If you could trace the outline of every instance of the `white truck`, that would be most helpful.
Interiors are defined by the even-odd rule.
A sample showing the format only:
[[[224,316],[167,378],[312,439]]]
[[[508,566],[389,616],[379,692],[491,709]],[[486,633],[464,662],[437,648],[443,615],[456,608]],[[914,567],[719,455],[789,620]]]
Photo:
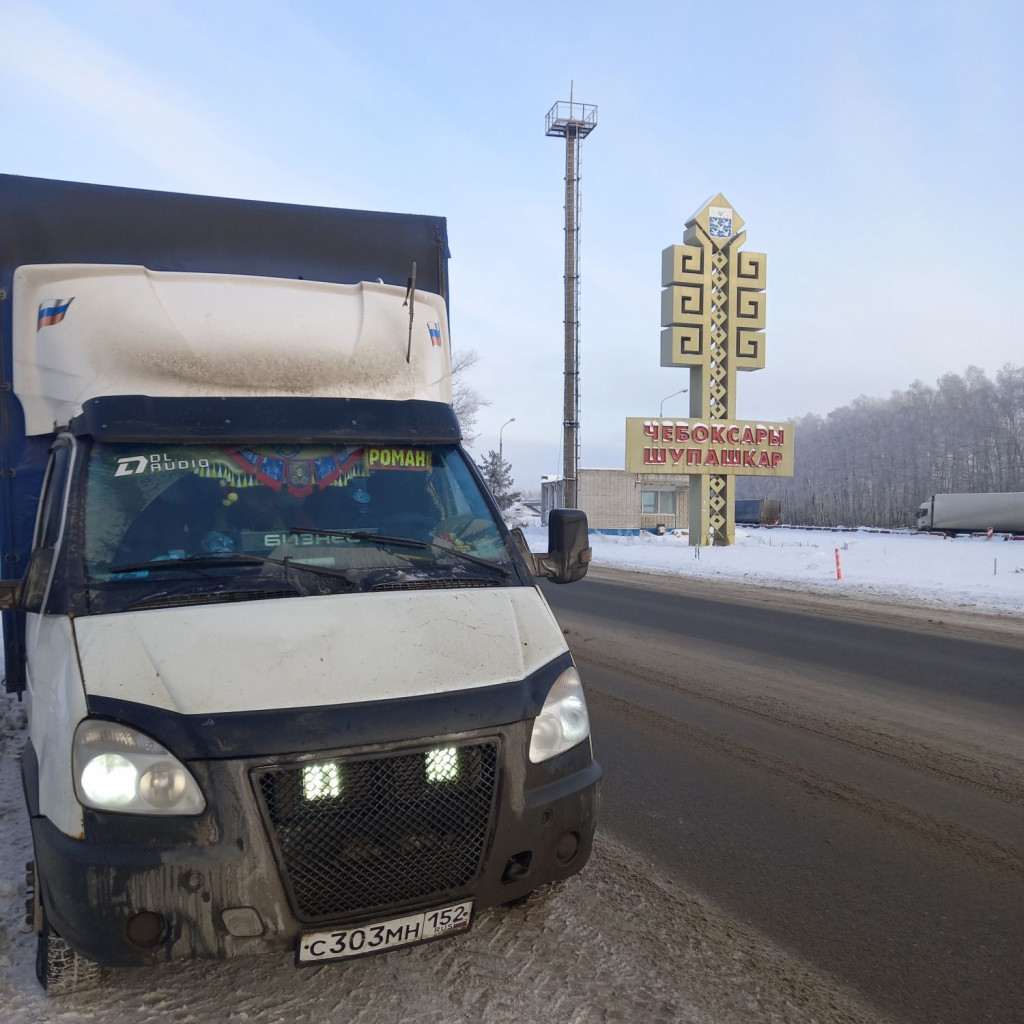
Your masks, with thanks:
[[[916,525],[919,530],[945,533],[949,535],[960,533],[984,532],[990,529],[994,532],[1024,534],[1024,492],[953,493],[933,495],[919,506],[916,512]]]
[[[6,686],[27,700],[28,734],[21,766],[34,847],[27,912],[38,937],[37,975],[51,993],[96,984],[102,968],[292,950],[298,966],[345,959],[465,932],[481,908],[521,900],[537,887],[579,872],[590,855],[601,786],[579,674],[534,576],[567,583],[583,577],[590,557],[585,516],[572,509],[553,513],[548,554],[531,554],[520,535],[510,534],[461,442],[451,398],[446,282],[447,238],[443,219],[245,202],[0,176],[0,279],[3,469],[0,479]]]

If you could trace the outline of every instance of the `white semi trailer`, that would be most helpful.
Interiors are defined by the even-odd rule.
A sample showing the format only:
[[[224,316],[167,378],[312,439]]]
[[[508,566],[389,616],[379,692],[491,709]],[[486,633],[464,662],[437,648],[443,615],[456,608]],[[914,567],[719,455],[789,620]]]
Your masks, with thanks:
[[[991,529],[996,532],[1024,533],[1024,492],[1002,492],[998,493],[957,493],[932,495],[917,508],[916,523],[918,529],[951,534],[977,532]]]

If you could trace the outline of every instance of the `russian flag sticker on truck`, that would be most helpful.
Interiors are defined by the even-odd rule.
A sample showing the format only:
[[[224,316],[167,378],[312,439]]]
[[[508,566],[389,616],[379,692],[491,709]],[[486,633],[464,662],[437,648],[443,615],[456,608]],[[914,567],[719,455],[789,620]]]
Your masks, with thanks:
[[[61,322],[75,297],[63,299],[47,299],[42,302],[39,307],[37,323],[37,331],[44,327],[53,325]]]

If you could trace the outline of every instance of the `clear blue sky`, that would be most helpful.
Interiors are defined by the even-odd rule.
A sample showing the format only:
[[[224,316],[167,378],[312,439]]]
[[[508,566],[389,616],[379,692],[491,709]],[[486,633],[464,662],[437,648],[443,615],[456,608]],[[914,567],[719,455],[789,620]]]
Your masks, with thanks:
[[[1018,2],[733,2],[407,3],[109,0],[0,0],[0,171],[18,174],[258,199],[445,215],[449,223],[453,344],[480,353],[470,382],[491,404],[480,414],[478,452],[497,447],[498,427],[508,419],[503,446],[521,488],[559,470],[562,391],[563,143],[544,135],[544,114],[575,85],[575,99],[599,105],[599,126],[582,145],[581,316],[582,466],[622,467],[625,417],[657,415],[662,398],[688,384],[687,372],[660,367],[660,250],[682,240],[684,222],[707,197],[721,190],[747,222],[747,249],[768,252],[767,366],[739,380],[739,418],[782,420],[843,405],[862,394],[877,397],[978,364],[991,375],[1005,362],[1024,363],[1018,308],[1024,233],[1022,172],[1024,6]],[[686,415],[686,398],[666,402],[665,415]]]

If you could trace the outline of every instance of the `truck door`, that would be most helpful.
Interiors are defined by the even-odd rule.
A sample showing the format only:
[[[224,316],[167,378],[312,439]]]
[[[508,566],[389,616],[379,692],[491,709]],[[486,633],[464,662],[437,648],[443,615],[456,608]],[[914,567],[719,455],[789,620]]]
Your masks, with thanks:
[[[66,590],[60,582],[63,576],[58,555],[67,525],[71,470],[74,459],[74,446],[70,437],[61,437],[53,447],[43,487],[32,552],[25,581],[23,603],[26,614],[26,674],[30,741],[38,767],[38,793],[28,795],[38,801],[33,807],[69,835],[81,833],[81,810],[73,794],[70,764],[72,735],[78,720],[86,713]]]

